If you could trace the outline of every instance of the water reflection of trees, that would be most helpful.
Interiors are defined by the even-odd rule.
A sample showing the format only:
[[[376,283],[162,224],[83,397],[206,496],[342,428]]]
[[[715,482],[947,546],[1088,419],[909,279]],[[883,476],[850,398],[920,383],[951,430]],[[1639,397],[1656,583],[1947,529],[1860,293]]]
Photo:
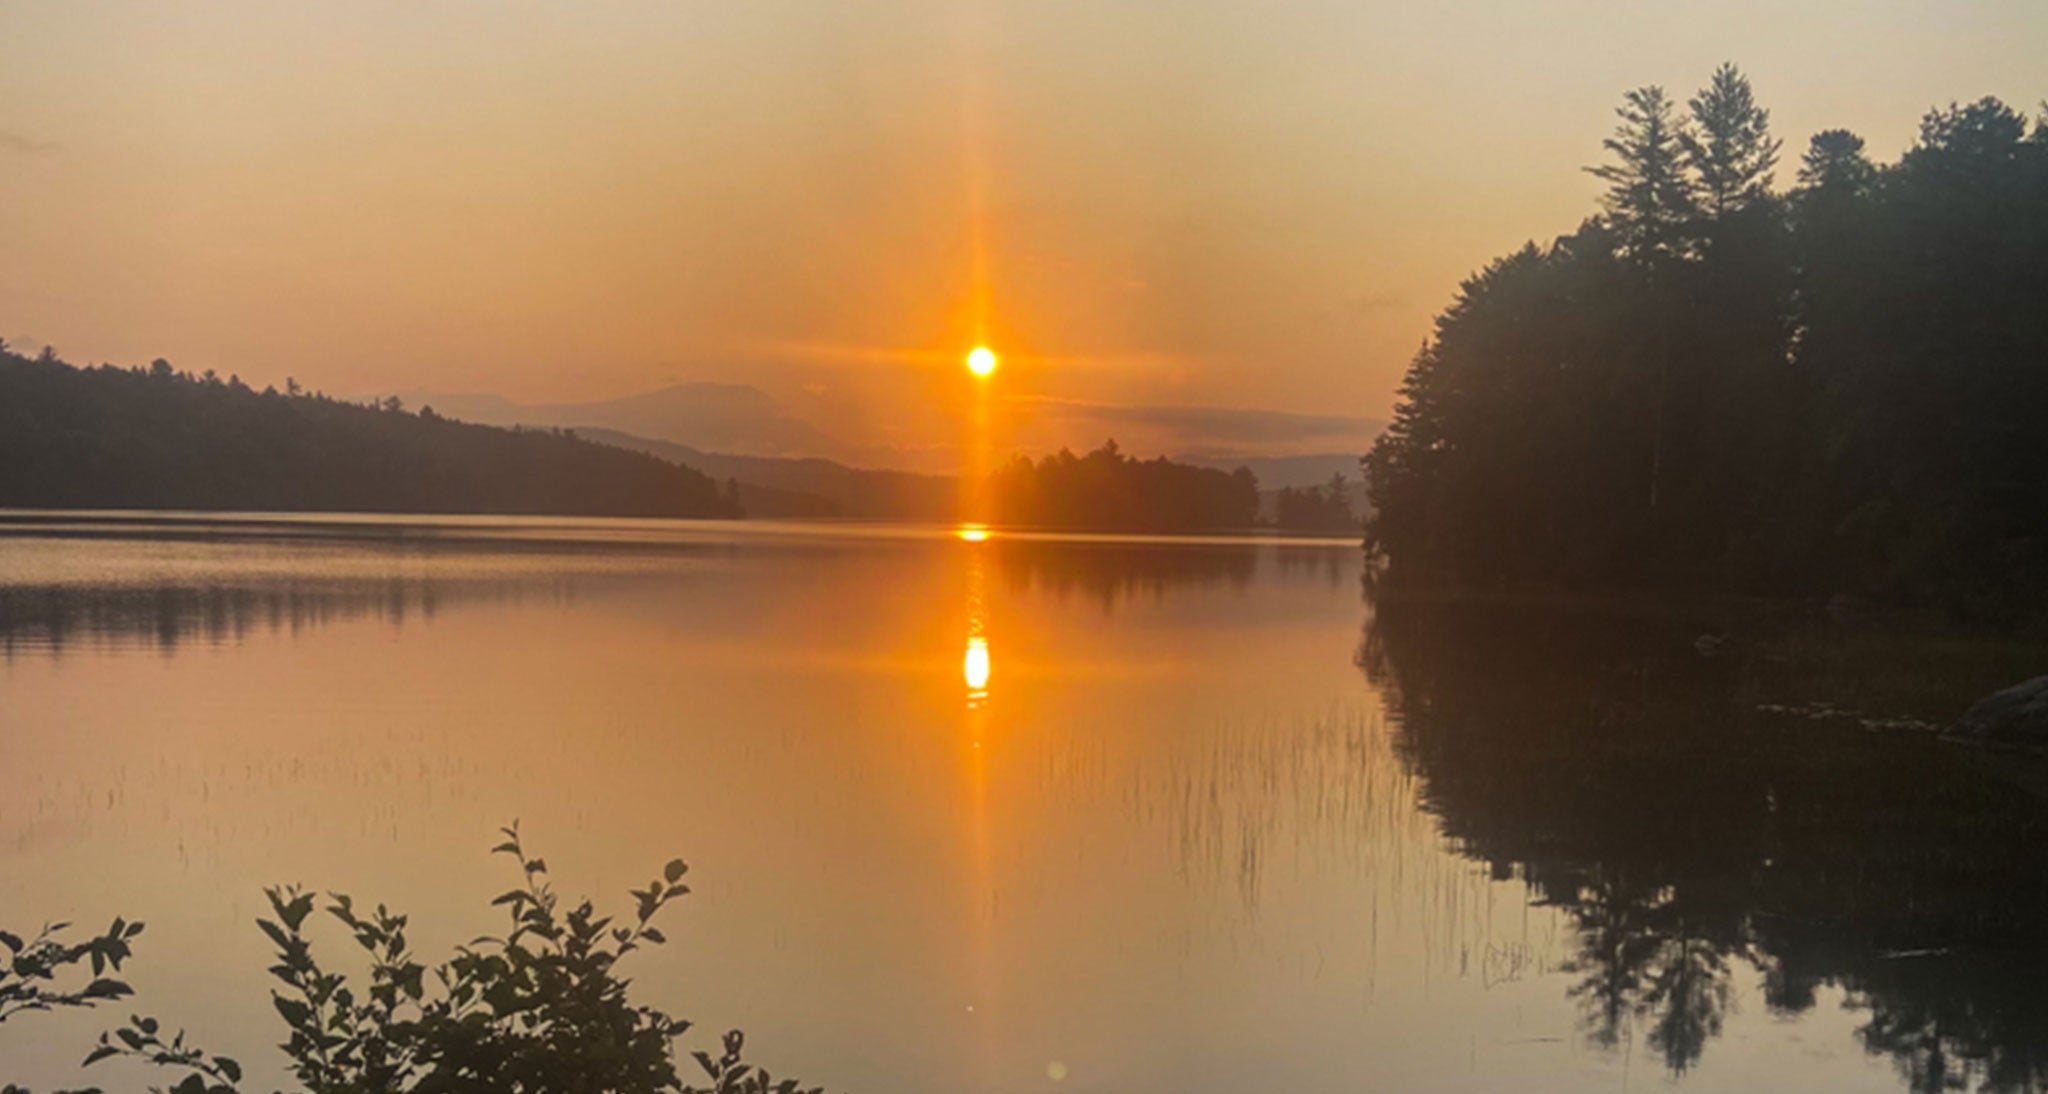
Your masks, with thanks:
[[[1822,985],[1838,987],[1868,1016],[1858,1034],[1869,1051],[1889,1055],[1914,1091],[2031,1089],[2048,1077],[2048,1003],[2037,987],[2047,966],[2048,805],[2014,782],[1987,776],[1982,760],[1922,737],[1797,721],[1761,712],[1797,672],[1776,649],[1734,643],[1709,655],[1696,646],[1697,623],[1557,611],[1395,603],[1381,605],[1358,652],[1361,667],[1384,688],[1399,747],[1448,837],[1500,876],[1520,875],[1537,901],[1566,910],[1578,929],[1572,988],[1589,1040],[1616,1046],[1639,1024],[1673,1072],[1695,1065],[1722,1027],[1738,966],[1761,972],[1765,1006],[1782,1015],[1810,1010]]]
[[[1144,595],[1158,600],[1174,587],[1220,585],[1242,590],[1252,581],[1256,568],[1258,547],[1251,544],[1161,544],[1141,542],[999,539],[990,542],[1002,581],[1014,591],[1043,591],[1062,601],[1078,595],[1098,603],[1106,612]]]
[[[1336,547],[1310,547],[1295,545],[1283,545],[1276,548],[1272,556],[1276,564],[1276,571],[1282,578],[1319,579],[1333,589],[1356,580],[1356,564],[1359,556],[1354,546]]]
[[[560,594],[560,583],[531,579],[524,582],[403,578],[379,579],[281,578],[195,584],[0,586],[0,657],[31,648],[59,652],[78,644],[150,645],[168,653],[189,645],[216,645],[241,641],[253,633],[295,633],[347,620],[378,617],[398,626],[412,619],[429,619],[453,601]]]
[[[563,598],[595,577],[671,570],[727,549],[717,543],[680,540],[669,526],[650,523],[382,518],[370,519],[238,515],[13,513],[0,520],[0,547],[22,546],[25,569],[0,580],[0,657],[28,648],[60,652],[75,644],[153,645],[168,653],[185,646],[238,642],[253,633],[293,633],[354,619],[379,618],[398,626],[460,602]],[[93,577],[82,581],[77,568],[58,564],[74,543]]]

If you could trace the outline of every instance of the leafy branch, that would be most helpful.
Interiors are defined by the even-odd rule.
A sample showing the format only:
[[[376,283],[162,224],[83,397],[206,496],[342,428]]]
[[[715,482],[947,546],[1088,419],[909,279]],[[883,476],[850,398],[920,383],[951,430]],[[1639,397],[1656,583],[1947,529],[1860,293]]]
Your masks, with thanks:
[[[8,950],[8,963],[0,968],[0,1022],[26,1011],[44,1011],[62,1008],[86,1008],[134,993],[126,982],[101,975],[110,969],[117,971],[131,954],[130,941],[142,932],[144,924],[116,918],[105,933],[80,943],[66,944],[60,937],[72,924],[62,922],[45,925],[34,937],[26,940],[14,933],[0,929],[0,945]],[[60,986],[59,978],[81,962],[90,964],[92,979],[81,987]]]
[[[307,1094],[653,1094],[799,1094],[796,1080],[778,1079],[742,1059],[743,1035],[726,1033],[720,1054],[691,1053],[712,1085],[690,1086],[676,1072],[676,1045],[691,1023],[630,1000],[616,964],[628,953],[667,942],[654,921],[670,902],[688,893],[685,862],[673,859],[646,887],[630,891],[636,906],[627,918],[600,914],[588,899],[565,908],[549,881],[546,861],[527,853],[515,824],[493,850],[517,862],[521,882],[493,900],[510,918],[505,935],[476,938],[432,969],[416,957],[407,940],[408,918],[381,905],[364,912],[346,894],[330,893],[324,911],[347,930],[367,961],[367,976],[354,980],[321,964],[307,930],[317,897],[296,886],[268,888],[271,915],[257,920],[275,950],[273,1004],[289,1032],[281,1048]],[[157,1094],[240,1094],[241,1064],[187,1044],[182,1031],[166,1043],[154,1018],[132,1016],[128,1025],[103,1035],[84,1064],[121,1056],[183,1071],[182,1079]]]

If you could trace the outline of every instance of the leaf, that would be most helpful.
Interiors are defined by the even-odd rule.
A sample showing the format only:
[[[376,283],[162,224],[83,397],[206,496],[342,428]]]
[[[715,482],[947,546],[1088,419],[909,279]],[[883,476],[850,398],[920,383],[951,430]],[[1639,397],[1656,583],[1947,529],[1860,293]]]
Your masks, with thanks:
[[[89,983],[81,993],[83,997],[91,999],[111,999],[133,994],[133,989],[124,982],[107,978],[98,978]]]
[[[673,859],[664,867],[664,879],[671,884],[677,882],[688,870],[687,864],[681,859]]]
[[[313,909],[314,899],[312,893],[301,893],[292,898],[280,912],[280,916],[287,927],[296,932]]]
[[[0,930],[0,944],[5,944],[12,953],[19,953],[24,947],[24,942],[20,937],[10,932]]]
[[[238,1061],[227,1057],[215,1057],[213,1062],[217,1069],[227,1076],[230,1082],[240,1082],[242,1078],[242,1070]]]
[[[89,1066],[103,1059],[120,1054],[120,1049],[109,1044],[103,1044],[94,1048],[83,1061],[80,1066]]]
[[[289,1025],[296,1030],[309,1024],[311,1017],[311,1009],[303,1003],[280,995],[273,994],[273,1001],[276,1008]]]

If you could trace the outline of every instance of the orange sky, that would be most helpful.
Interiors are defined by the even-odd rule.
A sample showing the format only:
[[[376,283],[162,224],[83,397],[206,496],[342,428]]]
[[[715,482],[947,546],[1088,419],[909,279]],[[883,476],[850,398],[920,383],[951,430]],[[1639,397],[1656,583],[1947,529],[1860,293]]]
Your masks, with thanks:
[[[333,392],[491,391],[528,403],[610,398],[688,379],[751,383],[881,461],[940,467],[952,459],[973,310],[975,223],[982,227],[991,324],[1018,445],[1092,444],[1117,424],[1109,406],[1216,407],[1383,418],[1403,366],[1461,275],[1526,239],[1569,231],[1592,207],[1598,184],[1577,169],[1595,160],[1622,90],[1651,81],[1686,96],[1725,58],[1747,69],[1793,155],[1816,127],[1848,125],[1892,158],[1929,104],[1994,93],[2027,108],[2048,94],[2048,6],[2026,0],[1936,3],[1241,3],[519,3],[0,3],[0,336],[53,343],[72,360],[140,362],[156,356],[265,383],[291,376]]]

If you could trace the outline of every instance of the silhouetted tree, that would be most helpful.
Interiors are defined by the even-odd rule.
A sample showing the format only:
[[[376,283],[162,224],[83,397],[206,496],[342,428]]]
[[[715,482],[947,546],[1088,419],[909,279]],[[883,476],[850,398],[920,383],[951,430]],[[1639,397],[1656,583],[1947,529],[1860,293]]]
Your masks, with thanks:
[[[1281,530],[1332,532],[1357,531],[1359,522],[1351,507],[1347,479],[1339,472],[1323,485],[1298,488],[1288,487],[1276,492],[1274,525]]]
[[[988,511],[1001,523],[1024,526],[1156,532],[1250,528],[1258,519],[1257,479],[1245,467],[1229,473],[1170,461],[1166,459],[1138,460],[1125,456],[1112,438],[1100,448],[1080,457],[1064,449],[1035,463],[1022,456],[992,474],[984,485]]]
[[[1682,122],[1656,87],[1627,93],[1607,164],[1590,170],[1609,184],[1601,215],[1544,248],[1530,244],[1467,279],[1409,368],[1392,423],[1368,455],[1369,548],[1399,575],[1493,581],[1592,582],[1810,593],[1846,592],[2007,612],[2048,601],[2048,408],[2048,197],[2048,130],[1992,99],[1930,112],[1915,145],[1892,168],[1872,165],[1855,135],[1834,129],[1813,137],[1789,199],[1769,188],[1779,146],[1745,78],[1723,65]]]
[[[1798,178],[1802,189],[1809,192],[1850,197],[1865,196],[1877,178],[1877,171],[1865,154],[1865,141],[1859,136],[1845,129],[1829,129],[1816,134],[1810,139],[1808,151],[1803,155]]]
[[[1687,165],[1698,180],[1698,190],[1706,211],[1716,218],[1744,208],[1768,197],[1781,142],[1769,135],[1767,111],[1755,103],[1750,82],[1730,63],[1716,70],[1708,87],[1689,100],[1692,127],[1678,134]]]
[[[1616,162],[1585,169],[1610,185],[1602,205],[1619,234],[1624,252],[1645,262],[1675,257],[1684,251],[1684,235],[1697,211],[1697,181],[1686,173],[1685,162],[1690,136],[1662,88],[1654,85],[1628,91],[1616,113],[1622,120],[1613,135],[1602,142]]]

